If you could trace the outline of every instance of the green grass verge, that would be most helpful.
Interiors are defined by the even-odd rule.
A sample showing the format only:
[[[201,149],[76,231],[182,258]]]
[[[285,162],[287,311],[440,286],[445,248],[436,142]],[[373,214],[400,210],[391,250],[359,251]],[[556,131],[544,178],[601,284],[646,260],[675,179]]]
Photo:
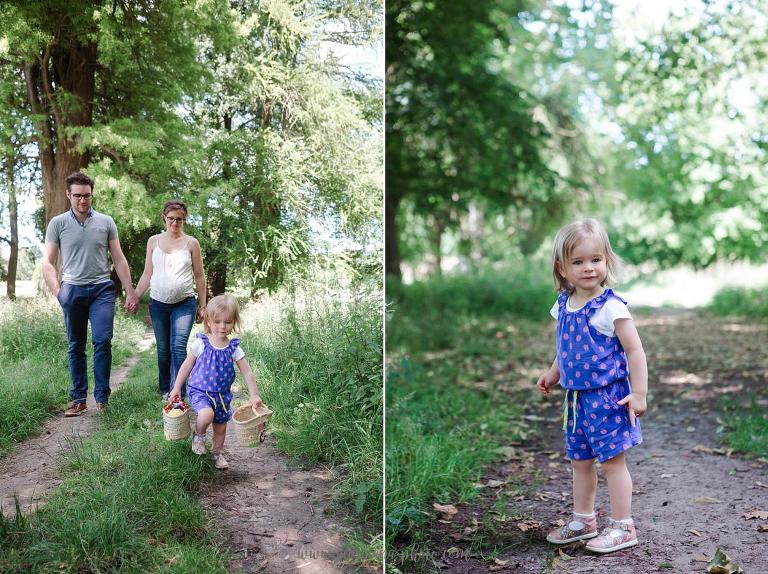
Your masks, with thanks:
[[[71,387],[67,358],[67,340],[61,310],[54,300],[36,299],[25,299],[14,302],[4,301],[0,304],[0,404],[4,405],[0,413],[0,456],[13,450],[15,443],[39,431],[44,421],[55,413],[59,413],[70,400],[69,391]],[[135,352],[135,344],[144,335],[145,327],[139,320],[127,316],[119,310],[116,314],[113,342],[113,368],[118,366]],[[92,347],[88,342],[89,390],[93,390],[92,357]]]
[[[737,316],[745,316],[757,319],[763,319],[768,318],[768,292],[765,288],[761,289],[735,288],[725,288],[718,292],[709,306],[709,308],[715,315],[722,316],[736,315]]]
[[[380,534],[383,504],[382,483],[383,418],[382,310],[380,289],[361,289],[356,293],[305,293],[300,297],[287,295],[256,304],[246,313],[252,330],[244,335],[243,342],[266,402],[274,411],[272,427],[279,448],[307,465],[325,464],[333,467],[340,479],[335,489],[338,501],[357,515],[361,521],[372,526],[373,536]]]
[[[502,276],[489,273],[474,277],[454,277],[408,286],[398,285],[387,293],[396,299],[388,306],[387,343],[389,365],[387,369],[386,508],[388,562],[406,572],[419,566],[409,556],[429,551],[432,503],[453,504],[470,501],[479,495],[475,486],[487,465],[500,457],[499,448],[523,437],[531,430],[521,416],[535,379],[531,373],[547,368],[554,349],[545,331],[555,326],[545,320],[556,295],[546,283],[527,284],[524,277]],[[498,294],[500,300],[480,304],[472,295],[480,293],[480,299]],[[532,322],[525,318],[534,315],[545,321]],[[520,286],[516,294],[506,292]]]
[[[44,507],[29,516],[14,520],[0,517],[0,572],[175,572],[226,572],[228,556],[210,526],[194,495],[200,482],[214,472],[209,458],[195,456],[184,442],[166,442],[162,434],[162,423],[158,417],[155,356],[150,352],[144,354],[125,382],[112,396],[108,413],[101,416],[102,430],[73,445],[73,450],[66,456],[62,471],[64,479]]]
[[[724,399],[723,403],[725,426],[725,439],[729,446],[740,452],[768,459],[768,413],[753,400],[751,407],[746,407],[732,400]]]

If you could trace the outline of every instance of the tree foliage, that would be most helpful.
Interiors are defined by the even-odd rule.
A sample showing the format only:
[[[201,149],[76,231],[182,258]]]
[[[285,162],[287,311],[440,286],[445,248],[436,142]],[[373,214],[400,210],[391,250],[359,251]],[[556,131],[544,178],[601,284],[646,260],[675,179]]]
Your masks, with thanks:
[[[620,252],[631,262],[651,261],[660,267],[686,263],[701,267],[723,259],[764,260],[768,232],[765,151],[766,52],[763,39],[768,27],[768,13],[763,2],[748,0],[720,3],[692,0],[670,6],[668,19],[659,27],[643,27],[625,14],[619,19],[609,2],[551,0],[529,5],[498,4],[497,10],[509,9],[506,27],[496,27],[490,43],[481,43],[473,25],[488,30],[489,15],[474,2],[461,32],[455,27],[449,34],[460,37],[449,61],[436,59],[425,39],[443,24],[422,18],[417,25],[399,30],[395,24],[387,31],[412,48],[388,52],[388,78],[398,84],[387,101],[388,117],[394,116],[387,149],[387,200],[395,213],[407,213],[409,229],[401,232],[399,245],[414,263],[428,259],[434,250],[447,250],[469,262],[477,257],[504,257],[504,247],[524,254],[536,252],[560,224],[580,214],[604,218]],[[499,71],[522,89],[507,95],[507,111],[518,110],[532,121],[515,126],[514,140],[540,162],[523,164],[499,157],[487,146],[480,157],[472,157],[476,142],[467,126],[455,140],[434,128],[441,125],[440,112],[453,109],[444,104],[448,99],[433,97],[443,76],[460,77],[466,58],[461,47],[463,38],[472,38],[477,66]],[[495,180],[513,191],[504,195],[470,169],[468,181],[450,180],[430,165],[451,161],[462,144],[480,173],[505,175]],[[417,13],[436,11],[430,2],[404,3]],[[433,241],[442,219],[450,219],[443,244]],[[392,12],[393,22],[409,23],[410,12],[404,17]],[[464,96],[453,106],[471,107],[473,100]],[[483,122],[463,114],[463,121]],[[413,71],[399,79],[398,70]],[[488,115],[503,123],[502,115]],[[521,185],[529,177],[535,184]]]
[[[470,205],[495,214],[513,209],[521,228],[527,228],[521,244],[541,235],[564,210],[574,189],[582,189],[589,172],[572,99],[575,89],[567,80],[580,84],[579,77],[564,68],[580,56],[580,46],[568,35],[573,25],[538,28],[532,24],[542,18],[527,2],[406,2],[387,3],[387,193],[388,251],[393,254],[386,271],[397,274],[399,268],[396,220],[404,200],[418,212],[430,215],[434,226],[459,227]],[[547,14],[551,22],[568,19],[568,9],[562,7]]]
[[[43,166],[45,221],[63,209],[63,178],[73,169],[83,167],[96,178],[94,207],[115,216],[132,269],[140,269],[146,239],[160,229],[160,207],[169,196],[185,199],[190,209],[189,231],[201,239],[212,291],[221,292],[231,281],[242,281],[253,289],[276,287],[310,255],[312,218],[337,222],[338,234],[368,241],[375,235],[380,205],[380,119],[370,114],[377,82],[349,72],[324,50],[329,41],[363,45],[378,41],[381,5],[374,0],[296,1],[161,0],[157,2],[79,2],[3,3],[1,16],[11,24],[0,40],[0,56],[5,67],[41,81],[25,102],[36,122],[36,136]]]

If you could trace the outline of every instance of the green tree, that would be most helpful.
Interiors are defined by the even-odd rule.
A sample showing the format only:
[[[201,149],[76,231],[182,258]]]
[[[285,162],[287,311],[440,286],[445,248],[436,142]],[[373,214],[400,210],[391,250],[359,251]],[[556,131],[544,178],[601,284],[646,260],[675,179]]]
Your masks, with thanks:
[[[460,226],[471,205],[483,214],[501,213],[511,217],[522,238],[518,245],[528,250],[540,242],[544,232],[563,217],[575,191],[586,189],[592,163],[578,120],[574,98],[584,84],[575,65],[602,31],[603,8],[589,8],[597,14],[591,31],[580,30],[570,8],[556,5],[534,12],[527,1],[442,3],[405,0],[387,3],[387,137],[386,153],[387,175],[386,208],[387,273],[399,276],[402,232],[397,226],[404,200],[430,221],[432,243],[439,258],[440,238],[447,228]],[[574,78],[575,88],[567,83]]]

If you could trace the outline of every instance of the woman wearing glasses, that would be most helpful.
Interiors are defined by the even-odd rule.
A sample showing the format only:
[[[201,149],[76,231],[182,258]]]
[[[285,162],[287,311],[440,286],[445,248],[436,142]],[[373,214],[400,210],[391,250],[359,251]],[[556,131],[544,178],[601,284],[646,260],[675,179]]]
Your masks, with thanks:
[[[194,238],[184,233],[184,223],[188,214],[186,205],[181,200],[169,200],[164,205],[162,216],[166,231],[148,239],[144,271],[136,287],[136,294],[140,298],[149,287],[150,294],[149,309],[156,341],[159,375],[159,389],[165,402],[179,369],[186,357],[188,340],[195,318],[201,321],[206,302],[206,284],[199,242]],[[195,301],[195,290],[198,296]]]

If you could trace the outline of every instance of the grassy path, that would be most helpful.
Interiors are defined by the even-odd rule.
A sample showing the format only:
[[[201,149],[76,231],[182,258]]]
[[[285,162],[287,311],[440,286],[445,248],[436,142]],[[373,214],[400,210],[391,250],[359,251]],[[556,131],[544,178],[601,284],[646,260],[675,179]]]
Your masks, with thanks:
[[[214,470],[209,458],[192,455],[189,441],[166,442],[162,438],[161,406],[155,391],[155,358],[146,352],[153,340],[150,331],[137,347],[138,352],[112,373],[111,384],[113,391],[109,414],[97,416],[90,396],[87,414],[70,420],[59,416],[48,421],[39,435],[18,443],[13,453],[0,460],[0,485],[4,518],[0,518],[0,571],[41,571],[200,572],[229,572],[256,571],[272,574],[292,572],[332,574],[378,571],[347,545],[346,537],[357,527],[343,515],[333,516],[331,489],[337,477],[324,468],[298,468],[273,446],[272,436],[256,448],[239,445],[232,428],[228,429],[225,449],[231,468],[224,472]],[[15,518],[17,498],[24,517]]]
[[[535,373],[546,367],[551,353],[542,355],[537,366],[522,360],[508,366],[506,377],[483,381],[504,390],[510,400],[526,404],[525,419],[539,427],[524,440],[506,444],[503,459],[485,468],[480,500],[457,505],[458,513],[450,522],[433,521],[429,559],[410,565],[410,571],[465,573],[486,571],[543,573],[548,572],[705,572],[706,561],[719,547],[747,572],[768,572],[768,533],[759,530],[768,520],[748,519],[752,510],[768,512],[768,434],[764,415],[768,401],[768,325],[747,320],[712,318],[702,313],[659,311],[635,316],[647,352],[650,374],[649,412],[643,419],[644,444],[630,451],[628,458],[634,481],[633,513],[641,542],[636,548],[603,557],[587,553],[579,542],[560,549],[562,553],[544,541],[547,532],[571,511],[570,466],[564,456],[560,429],[562,395],[543,401],[534,389]],[[552,343],[552,325],[546,325],[525,344],[541,350]],[[602,517],[610,512],[604,479],[601,475],[597,505]],[[515,347],[522,341],[499,337],[499,347]],[[733,445],[754,453],[745,456],[731,450]]]
[[[41,432],[34,437],[18,443],[14,452],[10,455],[0,459],[0,508],[4,516],[13,516],[16,511],[16,498],[22,512],[27,513],[35,510],[46,501],[49,494],[61,481],[57,468],[57,458],[71,449],[72,445],[92,433],[97,425],[97,417],[93,395],[90,391],[87,399],[88,411],[79,417],[65,418],[59,414],[45,423]],[[138,361],[140,354],[150,348],[154,339],[151,330],[136,345],[136,354],[130,357],[119,367],[112,370],[110,378],[110,386],[113,392],[126,380],[128,374]]]

